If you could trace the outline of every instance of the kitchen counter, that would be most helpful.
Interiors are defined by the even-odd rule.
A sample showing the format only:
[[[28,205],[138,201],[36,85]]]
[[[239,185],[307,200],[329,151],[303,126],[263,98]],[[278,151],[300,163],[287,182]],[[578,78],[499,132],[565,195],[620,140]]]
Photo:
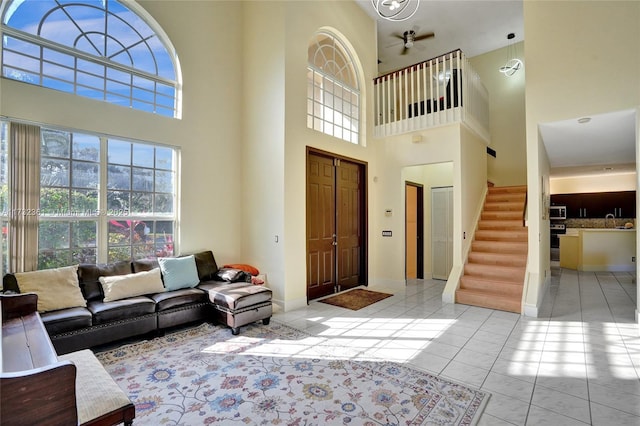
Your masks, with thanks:
[[[560,266],[565,268],[583,271],[635,271],[636,241],[636,229],[595,228],[567,229],[567,234],[560,235]]]

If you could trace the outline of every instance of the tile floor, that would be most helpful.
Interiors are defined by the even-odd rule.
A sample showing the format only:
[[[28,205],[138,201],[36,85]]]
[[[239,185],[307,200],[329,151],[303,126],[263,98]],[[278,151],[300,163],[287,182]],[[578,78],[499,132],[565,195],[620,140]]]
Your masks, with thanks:
[[[351,311],[314,301],[304,308],[274,315],[274,320],[305,331],[312,335],[294,349],[298,354],[313,353],[313,345],[335,347],[337,353],[363,359],[382,358],[407,364],[491,392],[491,397],[479,424],[483,426],[518,425],[640,425],[640,345],[639,328],[634,319],[637,293],[635,275],[627,273],[585,273],[553,268],[551,286],[538,319],[482,308],[441,303],[444,281],[428,280],[411,282],[399,289],[371,288],[377,290],[393,292],[394,296],[358,311]],[[347,353],[336,348],[349,347]]]

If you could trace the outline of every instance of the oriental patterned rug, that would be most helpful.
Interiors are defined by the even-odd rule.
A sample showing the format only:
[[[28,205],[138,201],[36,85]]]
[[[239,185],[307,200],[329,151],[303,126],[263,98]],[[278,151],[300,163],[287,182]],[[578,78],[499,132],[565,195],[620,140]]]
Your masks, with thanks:
[[[449,425],[475,425],[489,397],[488,393],[472,389],[396,363],[352,360],[349,348],[332,346],[327,339],[311,336],[287,326],[272,322],[269,326],[258,324],[243,327],[240,335],[234,337],[228,328],[207,324],[154,339],[98,353],[97,357],[136,406],[135,425],[199,425],[207,424],[270,425],[419,425],[426,424]]]
[[[324,303],[345,308],[352,310],[358,310],[384,299],[392,296],[392,294],[385,293],[363,289],[352,289],[324,299],[318,300],[318,302]]]

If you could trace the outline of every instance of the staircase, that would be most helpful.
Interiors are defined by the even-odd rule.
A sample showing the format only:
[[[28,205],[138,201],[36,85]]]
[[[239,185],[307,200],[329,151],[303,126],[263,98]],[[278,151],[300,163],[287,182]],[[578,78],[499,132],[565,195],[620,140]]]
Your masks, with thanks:
[[[528,251],[528,233],[523,221],[526,198],[526,186],[512,186],[510,187],[490,187],[485,202],[473,243],[455,299],[457,303],[471,305],[512,312],[521,313],[521,303]]]

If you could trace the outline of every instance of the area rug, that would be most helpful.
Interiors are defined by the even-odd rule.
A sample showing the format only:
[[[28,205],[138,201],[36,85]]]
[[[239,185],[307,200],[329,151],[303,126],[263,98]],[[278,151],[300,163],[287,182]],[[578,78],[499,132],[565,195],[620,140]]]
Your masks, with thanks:
[[[358,310],[391,296],[392,294],[385,293],[362,289],[353,289],[324,299],[318,300],[320,302],[353,310]]]
[[[302,357],[315,337],[273,321],[270,326],[253,325],[242,328],[241,335],[233,336],[228,328],[206,324],[170,335],[95,354],[136,406],[135,425],[201,425],[205,424],[270,425],[419,425],[426,424],[449,425],[475,425],[490,394],[476,390],[392,362],[354,361],[346,357],[349,349],[321,345],[313,357]]]

